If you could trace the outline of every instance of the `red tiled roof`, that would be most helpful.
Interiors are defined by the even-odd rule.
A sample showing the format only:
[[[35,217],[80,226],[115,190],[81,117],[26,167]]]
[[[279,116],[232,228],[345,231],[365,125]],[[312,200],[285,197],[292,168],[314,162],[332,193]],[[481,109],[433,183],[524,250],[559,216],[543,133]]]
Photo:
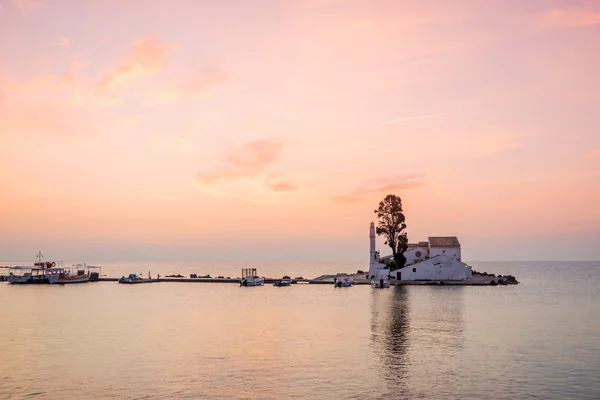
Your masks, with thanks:
[[[460,247],[460,244],[457,238],[458,237],[428,237],[429,241],[430,247]]]

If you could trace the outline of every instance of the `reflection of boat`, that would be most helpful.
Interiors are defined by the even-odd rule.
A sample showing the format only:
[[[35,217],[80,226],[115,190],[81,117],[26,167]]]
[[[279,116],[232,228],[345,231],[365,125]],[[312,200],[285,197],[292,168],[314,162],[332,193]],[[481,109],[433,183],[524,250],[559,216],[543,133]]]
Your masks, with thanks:
[[[290,286],[292,282],[291,279],[287,279],[283,278],[285,279],[280,279],[276,280],[273,284],[273,286],[281,287],[286,286]]]
[[[373,280],[371,283],[372,287],[377,288],[389,288],[390,286],[389,280],[381,278],[377,280]]]
[[[134,273],[128,275],[128,277],[122,276],[119,280],[118,282],[124,284],[135,284],[149,282],[149,280],[147,280]]]
[[[353,285],[353,281],[352,278],[348,277],[340,278],[339,280],[336,276],[336,278],[334,278],[334,287],[350,287]]]

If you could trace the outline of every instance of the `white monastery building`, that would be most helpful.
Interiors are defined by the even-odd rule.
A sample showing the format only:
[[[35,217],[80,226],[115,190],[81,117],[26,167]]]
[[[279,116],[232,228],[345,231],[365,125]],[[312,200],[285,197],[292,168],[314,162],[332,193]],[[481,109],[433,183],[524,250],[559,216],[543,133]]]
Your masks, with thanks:
[[[399,280],[461,280],[472,279],[472,268],[461,261],[461,247],[457,237],[429,237],[427,242],[408,243],[408,248],[404,254],[407,260],[404,268],[390,272],[387,266],[382,262],[392,258],[392,256],[380,257],[376,247],[375,225],[371,221],[370,228],[370,255],[369,278],[380,276],[389,277]]]

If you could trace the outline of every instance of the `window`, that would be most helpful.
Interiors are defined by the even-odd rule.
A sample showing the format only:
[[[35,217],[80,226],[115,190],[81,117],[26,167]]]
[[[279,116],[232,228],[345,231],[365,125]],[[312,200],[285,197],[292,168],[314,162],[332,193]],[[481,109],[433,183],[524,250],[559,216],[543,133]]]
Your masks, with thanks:
[[[416,272],[416,268],[413,268],[413,272]]]

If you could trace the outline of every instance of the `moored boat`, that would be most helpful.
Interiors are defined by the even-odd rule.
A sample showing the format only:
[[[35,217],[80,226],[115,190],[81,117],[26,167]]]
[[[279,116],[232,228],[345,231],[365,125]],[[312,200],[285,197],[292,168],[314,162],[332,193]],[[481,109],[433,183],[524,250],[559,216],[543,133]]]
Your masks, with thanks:
[[[127,276],[127,277],[123,276],[120,278],[118,282],[124,284],[135,284],[149,282],[149,280],[145,279],[134,273],[132,273]]]
[[[293,280],[289,279],[282,278],[277,280],[273,283],[273,286],[279,287],[290,286]]]
[[[389,280],[381,278],[379,279],[374,279],[371,283],[372,287],[375,288],[389,288],[390,286]]]
[[[338,280],[337,276],[335,279],[334,277],[334,287],[338,288],[339,287],[351,287],[353,284],[353,279],[349,277],[339,278]]]
[[[263,286],[264,284],[264,277],[255,276],[251,275],[252,276],[247,276],[243,278],[240,282],[240,286]]]

